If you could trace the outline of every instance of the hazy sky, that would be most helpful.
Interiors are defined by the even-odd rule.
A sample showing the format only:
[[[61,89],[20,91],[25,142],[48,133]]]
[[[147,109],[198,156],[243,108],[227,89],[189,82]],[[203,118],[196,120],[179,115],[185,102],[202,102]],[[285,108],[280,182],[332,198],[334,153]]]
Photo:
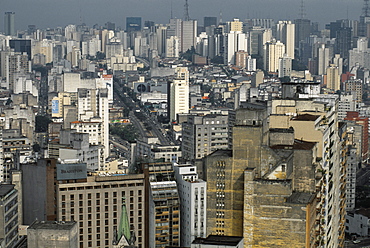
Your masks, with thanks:
[[[89,26],[96,24],[103,25],[108,21],[115,22],[117,26],[125,27],[125,18],[128,16],[141,16],[143,20],[151,20],[157,23],[168,23],[171,11],[171,2],[174,17],[182,18],[184,14],[184,6],[185,0],[0,0],[1,8],[3,12],[0,18],[0,29],[3,30],[3,17],[5,11],[13,11],[17,14],[15,19],[17,29],[26,29],[29,24],[33,24],[41,28],[63,26],[70,24],[80,24],[81,20]],[[224,22],[236,17],[242,20],[246,18],[272,18],[275,20],[292,20],[299,17],[301,0],[188,0],[189,6],[189,14],[192,19],[197,19],[202,26],[204,16],[214,16],[218,17],[221,9]],[[320,23],[320,29],[326,23],[340,19],[350,18],[358,20],[361,14],[363,5],[363,0],[304,0],[306,13],[307,18]]]

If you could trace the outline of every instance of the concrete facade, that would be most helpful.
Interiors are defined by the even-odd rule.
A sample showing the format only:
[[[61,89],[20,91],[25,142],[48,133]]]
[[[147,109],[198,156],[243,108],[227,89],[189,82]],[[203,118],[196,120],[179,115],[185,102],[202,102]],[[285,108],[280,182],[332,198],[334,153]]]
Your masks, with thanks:
[[[49,247],[68,248],[78,248],[78,230],[77,223],[73,221],[72,222],[40,221],[34,221],[27,229],[27,246],[30,248],[45,248]]]

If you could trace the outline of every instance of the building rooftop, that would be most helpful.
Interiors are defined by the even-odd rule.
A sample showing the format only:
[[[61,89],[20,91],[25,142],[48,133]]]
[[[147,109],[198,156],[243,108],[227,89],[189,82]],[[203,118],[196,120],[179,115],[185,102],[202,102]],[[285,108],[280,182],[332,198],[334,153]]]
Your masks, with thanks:
[[[212,157],[217,156],[232,157],[232,150],[216,150],[216,151],[212,153],[209,155],[208,156]]]
[[[293,192],[291,196],[287,198],[287,203],[300,204],[306,204],[310,203],[315,196],[315,194],[311,193],[297,192]]]
[[[0,197],[4,197],[5,196],[14,189],[15,185],[9,184],[0,184]]]
[[[319,115],[303,114],[302,115],[298,115],[292,118],[292,120],[303,121],[315,121],[321,116]]]
[[[210,235],[206,238],[197,238],[191,243],[194,244],[200,244],[217,245],[234,246],[238,245],[243,238],[244,237],[232,236],[222,236],[214,235]]]
[[[33,230],[42,229],[61,230],[68,230],[72,229],[76,224],[77,226],[77,222],[73,221],[39,221],[35,220],[28,228],[29,229],[35,229]]]

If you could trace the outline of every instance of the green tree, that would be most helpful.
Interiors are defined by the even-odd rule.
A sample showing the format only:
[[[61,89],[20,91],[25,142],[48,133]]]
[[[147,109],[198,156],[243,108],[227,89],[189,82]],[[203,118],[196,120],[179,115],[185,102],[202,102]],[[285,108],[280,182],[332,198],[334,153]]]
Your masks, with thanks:
[[[36,123],[35,131],[39,133],[42,132],[47,132],[48,130],[48,124],[52,122],[47,116],[45,116],[37,115],[35,119]]]

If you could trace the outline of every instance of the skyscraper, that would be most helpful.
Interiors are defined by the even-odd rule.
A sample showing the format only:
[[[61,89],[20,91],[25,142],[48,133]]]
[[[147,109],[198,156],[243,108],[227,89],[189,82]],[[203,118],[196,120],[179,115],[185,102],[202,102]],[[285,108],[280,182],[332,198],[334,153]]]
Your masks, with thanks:
[[[4,27],[5,35],[9,35],[14,36],[16,34],[15,29],[15,12],[5,12],[4,25]]]
[[[214,25],[215,26],[217,26],[217,17],[204,17],[204,28]]]
[[[142,26],[142,22],[141,17],[126,17],[126,31],[129,32],[136,31],[140,31]]]
[[[295,58],[294,55],[295,35],[295,24],[294,24],[290,21],[279,21],[277,25],[277,39],[284,43],[286,48],[286,54],[293,59]]]

